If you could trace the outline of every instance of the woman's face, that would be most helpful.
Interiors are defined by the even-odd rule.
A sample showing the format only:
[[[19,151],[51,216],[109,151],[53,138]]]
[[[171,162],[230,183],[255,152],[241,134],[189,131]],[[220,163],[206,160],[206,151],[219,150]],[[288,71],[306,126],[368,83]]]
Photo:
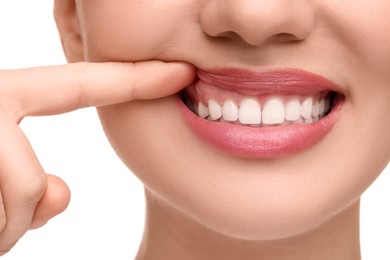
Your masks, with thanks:
[[[194,115],[177,95],[156,100],[138,101],[99,109],[101,120],[108,137],[119,156],[153,193],[209,228],[223,234],[243,239],[273,239],[290,237],[311,230],[355,202],[388,163],[390,156],[390,47],[390,4],[388,0],[341,1],[337,0],[319,1],[297,0],[290,1],[222,0],[80,0],[77,2],[85,56],[87,61],[139,61],[148,60],[183,61],[193,64],[200,72],[193,84],[180,94],[187,103],[194,103],[197,111],[199,102],[208,105],[211,121]],[[222,108],[223,120],[218,120]],[[207,108],[201,109],[207,116]]]

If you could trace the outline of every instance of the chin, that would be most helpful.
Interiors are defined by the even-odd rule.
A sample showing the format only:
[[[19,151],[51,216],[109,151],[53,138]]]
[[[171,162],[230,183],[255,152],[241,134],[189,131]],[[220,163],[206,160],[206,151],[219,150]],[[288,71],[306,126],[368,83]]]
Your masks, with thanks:
[[[209,231],[235,239],[263,241],[293,238],[317,229],[344,212],[359,199],[364,190],[372,183],[388,162],[386,145],[380,145],[384,155],[379,158],[365,149],[351,149],[348,144],[356,142],[355,137],[348,134],[353,123],[348,119],[349,105],[339,93],[337,98],[332,97],[331,107],[315,122],[284,126],[246,127],[229,123],[206,120],[196,115],[189,105],[178,95],[151,101],[137,101],[99,109],[100,119],[111,145],[125,164],[140,179],[147,189],[185,216]],[[301,141],[291,147],[277,146],[270,150],[263,145],[246,147],[239,143],[238,151],[223,138],[216,136],[217,144],[210,140],[210,135],[203,132],[211,127],[238,133],[242,131],[250,140],[254,135],[257,130],[261,137],[276,136],[285,131],[292,131],[292,135],[286,134],[285,138],[292,138],[295,132],[305,129],[309,142]],[[377,141],[366,138],[367,146],[371,146]],[[365,161],[353,158],[365,158]],[[376,162],[369,165],[367,161]],[[320,135],[312,134],[319,131]],[[192,123],[200,122],[197,126]]]
[[[208,185],[187,187],[179,186],[171,186],[170,193],[155,187],[151,187],[157,195],[161,197],[170,204],[178,211],[210,231],[232,239],[255,241],[262,241],[281,240],[295,238],[314,231],[340,215],[358,201],[360,191],[356,191],[347,195],[342,191],[333,194],[324,192],[312,192],[313,187],[304,187],[300,186],[292,187],[287,190],[283,183],[268,183],[268,189],[261,187],[257,188],[253,185],[237,181],[235,184],[221,181],[219,185]],[[234,186],[241,189],[233,190]],[[274,192],[280,188],[281,192]],[[172,190],[175,190],[173,196]]]

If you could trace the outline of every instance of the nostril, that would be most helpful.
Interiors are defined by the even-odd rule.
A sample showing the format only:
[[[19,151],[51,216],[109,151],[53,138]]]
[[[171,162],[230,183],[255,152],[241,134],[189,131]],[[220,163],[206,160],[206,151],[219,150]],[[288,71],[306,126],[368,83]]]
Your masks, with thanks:
[[[281,43],[288,42],[301,41],[301,39],[298,39],[295,35],[288,33],[279,33],[274,35],[268,40],[270,40],[274,42],[283,42]]]
[[[269,43],[273,41],[281,43],[295,42],[305,40],[311,33],[315,27],[314,13],[311,6],[304,1],[241,1],[207,1],[200,14],[200,22],[203,32],[210,37],[214,37],[219,40],[228,40],[253,46],[259,46],[265,43]]]
[[[234,31],[227,31],[219,33],[217,35],[213,36],[213,38],[221,40],[230,41],[230,42],[245,43],[246,45],[255,46],[259,45],[259,43],[255,40],[250,39],[248,38],[250,37],[244,38],[239,34]],[[272,36],[263,42],[264,43],[268,42],[279,43],[287,43],[298,42],[302,40],[300,39],[294,35],[289,33],[281,32],[283,33],[278,33]]]
[[[238,42],[246,42],[244,38],[242,36],[237,33],[233,31],[224,31],[226,32],[222,32],[216,35],[215,38],[218,39],[227,41]]]
[[[218,33],[216,36],[216,37],[221,38],[232,38],[239,37],[239,35],[233,31],[226,31],[224,32]]]

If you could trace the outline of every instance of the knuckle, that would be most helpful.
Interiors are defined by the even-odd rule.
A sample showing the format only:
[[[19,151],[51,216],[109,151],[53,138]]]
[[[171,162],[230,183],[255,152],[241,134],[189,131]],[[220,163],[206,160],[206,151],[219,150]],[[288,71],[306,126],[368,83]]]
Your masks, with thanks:
[[[5,112],[15,121],[19,123],[21,122],[23,118],[27,116],[27,112],[23,105],[21,101],[14,98],[15,94],[15,90],[11,87],[7,87],[7,78],[11,78],[11,73],[10,71],[0,70],[0,105]]]
[[[22,192],[25,203],[29,204],[32,203],[34,204],[39,202],[46,190],[47,184],[46,174],[39,174],[41,175],[35,177],[32,181],[28,182]]]
[[[71,64],[71,66],[72,74],[75,75],[74,79],[78,82],[75,83],[77,92],[76,94],[78,98],[77,99],[77,108],[83,108],[89,106],[88,97],[86,93],[86,73],[87,75],[90,68],[90,63],[84,62],[77,62],[79,63],[75,63]]]
[[[137,84],[138,86],[138,81],[136,76],[134,76],[130,78],[129,87],[130,85],[130,95],[131,99],[137,99],[138,95],[139,95],[138,92]],[[139,69],[139,64],[135,63],[131,63],[129,64],[131,67],[132,71],[136,72],[133,74],[137,74],[137,70]]]
[[[16,122],[19,124],[27,115],[28,114],[26,110],[22,109],[6,109],[6,111],[11,118]]]
[[[2,196],[0,194],[0,257],[6,254],[15,246],[19,239],[24,233],[19,234],[20,229],[16,234],[9,231],[16,227],[11,226],[16,224],[8,222],[6,210]],[[20,192],[19,195],[22,199],[22,203],[29,207],[33,204],[37,204],[42,197],[46,189],[47,180],[45,174],[41,174],[28,181],[25,186],[21,185],[21,190],[14,192],[16,193]],[[11,227],[7,226],[10,225]]]

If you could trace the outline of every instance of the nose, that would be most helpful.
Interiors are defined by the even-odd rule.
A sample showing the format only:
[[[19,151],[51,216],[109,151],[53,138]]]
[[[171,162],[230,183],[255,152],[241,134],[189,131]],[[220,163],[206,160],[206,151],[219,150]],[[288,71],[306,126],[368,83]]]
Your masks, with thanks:
[[[208,36],[231,39],[239,39],[252,46],[257,46],[271,40],[281,42],[298,41],[306,39],[312,32],[314,25],[314,16],[313,11],[309,4],[304,0],[207,0],[202,8],[200,16],[200,21],[202,29]]]

